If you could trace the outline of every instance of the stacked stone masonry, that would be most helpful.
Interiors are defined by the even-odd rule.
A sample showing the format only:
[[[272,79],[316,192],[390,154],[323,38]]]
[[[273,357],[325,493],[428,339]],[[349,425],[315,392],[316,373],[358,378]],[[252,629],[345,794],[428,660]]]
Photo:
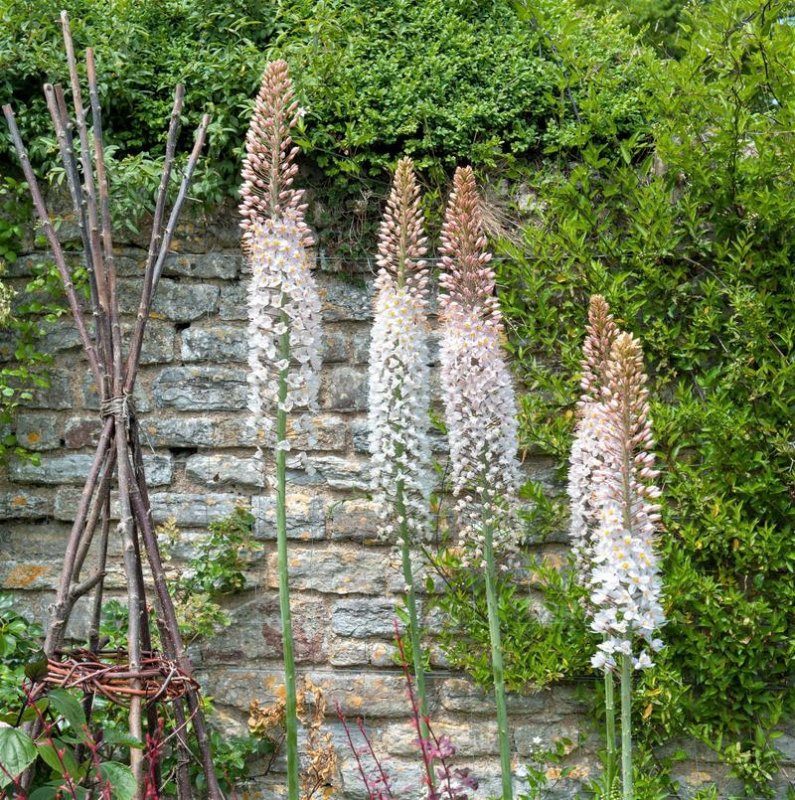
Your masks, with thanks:
[[[240,503],[256,515],[256,536],[265,546],[250,565],[246,589],[227,603],[233,624],[215,638],[190,648],[198,674],[217,707],[217,723],[233,733],[244,730],[251,699],[266,703],[278,697],[282,682],[276,570],[274,500],[254,461],[252,429],[246,413],[246,275],[233,213],[195,214],[178,232],[149,324],[135,401],[142,427],[153,513],[158,524],[174,518],[183,536],[171,555],[179,562],[190,558],[211,521],[226,516]],[[315,419],[317,444],[307,454],[308,468],[294,464],[290,472],[289,507],[290,566],[297,664],[349,717],[364,716],[375,745],[392,765],[400,787],[420,773],[403,679],[393,660],[393,622],[403,586],[398,559],[391,545],[378,540],[378,523],[367,495],[367,366],[373,276],[346,270],[316,273],[323,299],[325,338],[320,409]],[[41,455],[39,464],[14,460],[0,479],[0,589],[15,592],[18,609],[32,620],[45,621],[71,521],[99,428],[97,395],[73,328],[66,319],[50,326],[42,347],[54,357],[50,388],[39,392],[18,417],[15,430],[22,444]],[[561,686],[509,700],[517,766],[561,737],[569,738],[571,775],[558,781],[559,767],[550,767],[551,798],[573,797],[583,781],[597,776],[599,733],[588,719],[588,687]],[[436,732],[449,734],[459,749],[458,764],[472,766],[482,783],[481,797],[497,793],[497,736],[491,699],[450,668],[433,647],[430,702]],[[132,326],[145,250],[146,230],[118,248],[125,330]],[[687,788],[726,774],[707,751],[690,749],[694,758],[676,767]],[[332,712],[327,723],[338,746],[344,797],[364,796],[340,727]],[[281,795],[285,766],[277,761],[271,776],[251,782],[248,797]],[[10,281],[20,290],[32,266],[48,257],[28,246],[28,252],[9,268]],[[555,480],[551,462],[538,457],[527,462],[528,474],[552,486]],[[124,584],[118,551],[111,557],[107,585],[112,595],[122,597]],[[78,639],[85,634],[85,603],[76,607],[69,634]],[[76,230],[67,217],[60,229],[61,237],[75,245]],[[561,540],[542,546],[550,558],[560,558],[564,544]],[[0,359],[8,356],[9,340],[0,338]],[[439,620],[426,619],[431,634]]]

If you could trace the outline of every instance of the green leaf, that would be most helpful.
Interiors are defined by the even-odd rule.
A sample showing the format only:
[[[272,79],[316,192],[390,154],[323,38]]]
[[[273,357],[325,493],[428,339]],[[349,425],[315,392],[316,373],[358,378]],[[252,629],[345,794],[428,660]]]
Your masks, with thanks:
[[[65,690],[61,689],[57,689],[50,692],[49,695],[51,706],[65,719],[76,734],[83,734],[87,724],[85,715],[82,707],[79,701]]]
[[[103,780],[110,783],[112,790],[112,796],[117,800],[133,800],[136,792],[136,783],[132,772],[128,766],[117,762],[104,762],[100,764],[100,772]]]
[[[71,749],[65,746],[60,741],[56,741],[54,745],[49,742],[38,742],[37,746],[39,754],[46,764],[58,774],[64,777],[68,775],[76,779],[80,770],[79,766]],[[60,759],[55,747],[59,750],[63,750],[63,754]]]
[[[112,728],[103,729],[103,743],[138,749],[143,749],[144,743],[139,739],[131,735],[126,731],[119,730]]]
[[[0,762],[5,772],[0,775],[0,786],[6,786],[12,781],[5,773],[9,774],[13,777],[17,777],[35,760],[37,753],[35,745],[29,736],[17,728],[3,727],[0,731]]]

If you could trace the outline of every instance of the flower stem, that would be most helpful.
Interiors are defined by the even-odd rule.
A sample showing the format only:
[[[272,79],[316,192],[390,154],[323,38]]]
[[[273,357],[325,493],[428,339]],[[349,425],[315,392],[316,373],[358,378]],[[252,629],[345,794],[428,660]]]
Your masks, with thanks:
[[[288,800],[299,800],[299,761],[298,756],[296,682],[289,591],[287,545],[286,496],[286,451],[278,446],[287,439],[287,414],[283,409],[288,389],[287,379],[289,367],[280,371],[279,375],[277,419],[276,424],[276,524],[279,583],[279,599],[282,635],[286,698],[286,709],[285,718],[288,778]],[[280,359],[290,361],[290,336],[289,329],[280,336]]]
[[[412,648],[415,684],[420,710],[420,725],[422,738],[427,740],[429,735],[427,723],[428,713],[423,658],[420,639],[420,629],[417,611],[416,592],[410,554],[410,531],[407,523],[404,496],[404,486],[403,481],[397,481],[396,502],[398,515],[400,519],[400,532],[403,576],[406,587],[406,603],[409,615],[409,631]]]
[[[485,543],[484,547],[486,588],[489,628],[498,729],[502,785],[502,800],[513,800],[510,747],[504,680],[504,675],[500,628],[498,613],[496,587],[496,571],[493,544],[493,530],[489,524],[484,529]]]
[[[621,658],[621,727],[622,749],[622,794],[623,800],[633,800],[632,740],[631,719],[632,656],[623,654]]]
[[[604,676],[606,723],[606,748],[607,752],[606,771],[606,779],[607,795],[611,796],[613,785],[615,781],[617,764],[616,753],[615,703],[614,692],[614,679],[612,671],[606,670]]]

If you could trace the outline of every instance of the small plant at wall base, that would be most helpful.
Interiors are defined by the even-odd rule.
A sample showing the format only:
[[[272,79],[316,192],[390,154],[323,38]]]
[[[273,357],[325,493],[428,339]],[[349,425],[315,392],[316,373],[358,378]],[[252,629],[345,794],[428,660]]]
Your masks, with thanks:
[[[258,456],[263,457],[262,447],[272,446],[275,454],[276,520],[279,597],[286,692],[285,718],[289,800],[299,800],[299,759],[297,741],[297,699],[288,575],[286,497],[286,462],[290,444],[287,433],[287,416],[291,411],[316,409],[320,366],[320,302],[305,247],[312,241],[303,216],[305,209],[302,193],[291,186],[298,167],[293,161],[299,149],[292,144],[291,133],[301,115],[294,96],[287,63],[277,60],[266,68],[246,142],[240,210],[243,217],[243,244],[252,273],[248,291],[249,330],[249,406],[257,434]],[[307,412],[293,426],[293,430],[311,430]],[[270,416],[275,413],[275,429]]]
[[[397,800],[406,795],[415,795],[420,791],[430,800],[469,800],[471,792],[478,791],[479,783],[470,768],[453,766],[452,759],[456,756],[457,749],[449,737],[435,735],[428,715],[422,714],[412,681],[411,669],[404,645],[395,620],[395,639],[397,647],[397,659],[403,670],[412,723],[417,736],[416,742],[419,749],[422,766],[421,784],[396,787],[388,765],[376,751],[362,719],[356,719],[356,726],[363,744],[359,746],[355,745],[353,731],[338,704],[337,714],[342,724],[350,750],[355,760],[357,770],[369,800]]]

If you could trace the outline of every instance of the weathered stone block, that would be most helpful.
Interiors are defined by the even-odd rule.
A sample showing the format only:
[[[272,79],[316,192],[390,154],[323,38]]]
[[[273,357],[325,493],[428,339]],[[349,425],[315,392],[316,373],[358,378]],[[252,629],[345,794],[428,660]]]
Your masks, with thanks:
[[[154,381],[153,392],[155,403],[159,408],[173,408],[180,411],[234,410],[244,409],[246,405],[248,389],[245,371],[211,367],[172,367],[163,370]]]
[[[391,639],[394,635],[394,625],[397,620],[397,616],[395,602],[388,600],[356,598],[340,600],[335,603],[332,614],[332,631],[339,636],[357,639],[365,639],[373,637]],[[404,625],[400,624],[401,630]]]
[[[332,540],[351,540],[363,542],[371,542],[380,540],[381,523],[376,512],[375,502],[362,499],[347,499],[333,505],[330,509],[327,525]]]
[[[50,372],[47,377],[50,385],[45,388],[35,388],[32,399],[26,402],[26,407],[33,409],[67,409],[73,407],[72,372],[64,372],[59,369]]]
[[[325,535],[324,499],[316,495],[307,495],[290,492],[287,497],[287,538],[306,541],[323,539]],[[252,511],[255,517],[255,534],[257,538],[268,540],[276,538],[276,497],[255,496],[252,500]]]
[[[76,449],[96,445],[102,429],[102,422],[98,415],[88,416],[72,417],[66,420],[64,427],[64,443],[66,447]]]
[[[309,466],[319,475],[321,480],[331,488],[338,489],[354,489],[367,490],[369,486],[369,462],[365,460],[350,459],[334,456],[310,456],[308,460]]]
[[[93,456],[89,454],[70,454],[66,455],[43,455],[38,465],[17,458],[9,464],[9,476],[12,481],[19,483],[44,484],[80,484],[85,481],[93,461]],[[173,461],[171,455],[144,455],[144,465],[147,482],[152,486],[167,484],[171,482],[173,470]]]
[[[386,641],[378,641],[371,639],[357,639],[333,637],[329,643],[329,663],[336,667],[367,666],[393,668],[399,663],[397,656],[397,648],[393,643]],[[431,652],[431,663],[434,667],[438,665]]]
[[[219,430],[213,418],[187,416],[181,417],[160,417],[154,416],[141,421],[142,438],[155,447],[211,447],[220,443]]]
[[[353,363],[357,365],[366,365],[369,363],[371,338],[369,330],[357,333],[353,336]]]
[[[159,524],[171,518],[175,519],[177,526],[195,526],[206,527],[212,522],[230,515],[234,512],[236,506],[240,504],[248,505],[248,499],[235,494],[215,493],[194,494],[190,493],[163,492],[150,494],[153,519]]]
[[[370,717],[402,717],[408,713],[405,678],[401,675],[385,674],[376,672],[366,673],[342,673],[310,673],[311,680],[323,689],[328,698],[334,698],[340,705],[342,713],[351,717],[366,715]]]
[[[324,408],[329,409],[351,411],[363,411],[367,409],[368,395],[368,378],[366,370],[343,366],[330,368],[322,377],[321,388]]]
[[[335,330],[324,330],[322,340],[322,358],[324,363],[333,363],[348,361],[351,338],[345,331]]]
[[[367,551],[337,547],[296,547],[290,548],[289,569],[291,587],[296,591],[314,591],[336,594],[378,594],[384,591],[386,583],[383,552],[374,549]],[[269,559],[268,584],[272,589],[278,586],[277,576],[276,554],[272,553]]]
[[[213,285],[178,282],[173,280],[163,279],[160,283],[153,302],[152,317],[157,318],[167,319],[173,322],[190,322],[215,312],[218,307],[220,288]]]
[[[99,411],[100,405],[98,391],[90,372],[85,375],[81,386],[82,404],[84,408]],[[133,402],[137,413],[145,413],[151,410],[152,405],[145,389],[142,383],[138,380],[133,392]]]
[[[256,660],[269,659],[282,659],[282,640],[278,596],[275,594],[269,597],[261,597],[227,610],[231,619],[231,625],[219,634],[201,645],[202,658],[208,663],[251,663]],[[315,598],[295,597],[291,600],[295,657],[297,663],[322,663],[327,658],[327,642],[329,626],[329,613],[323,601]]]
[[[338,451],[347,449],[349,426],[347,419],[341,416],[321,413],[311,418],[311,431],[294,432],[292,426],[293,420],[288,418],[288,431],[293,449],[297,451]]]
[[[74,520],[81,496],[81,487],[77,486],[73,486],[63,485],[58,487],[55,493],[54,508],[53,512],[56,519],[70,522]],[[120,508],[118,500],[118,495],[115,491],[111,493],[111,519],[119,520],[120,514]]]
[[[82,346],[80,336],[71,318],[67,316],[55,321],[43,324],[44,334],[41,344],[41,350],[46,353],[51,354],[67,350],[78,348]]]
[[[565,715],[584,712],[585,706],[577,701],[574,688],[569,686],[559,685],[527,694],[508,693],[506,700],[509,711],[516,714],[523,713],[529,714],[545,723],[561,720]],[[493,712],[494,697],[490,692],[486,692],[466,678],[450,677],[441,682],[439,693],[442,707],[447,711],[474,714],[488,714]]]
[[[234,280],[240,272],[244,261],[243,256],[239,254],[211,253],[171,253],[166,259],[164,266],[164,274],[194,278],[209,279],[216,278],[226,280]]]
[[[373,286],[371,281],[355,281],[327,273],[316,272],[315,274],[322,303],[323,318],[324,322],[345,321],[368,321],[372,319]]]
[[[144,365],[173,362],[175,355],[175,345],[176,333],[173,325],[170,321],[162,322],[151,318],[147,323],[142,347],[140,363]],[[129,342],[133,326],[124,326],[125,342]],[[125,353],[128,350],[125,345]]]
[[[433,730],[437,737],[448,736],[457,747],[457,758],[469,758],[483,756],[494,756],[499,754],[497,723],[490,720],[464,721],[452,721],[433,719]],[[417,754],[417,735],[412,723],[407,722],[390,725],[384,732],[382,743],[388,753],[395,755],[410,756]]]
[[[181,357],[184,362],[204,361],[224,363],[235,362],[243,362],[247,361],[248,346],[245,328],[226,325],[219,325],[206,328],[190,327],[182,331]]]
[[[50,450],[59,447],[61,443],[60,424],[56,415],[49,413],[37,413],[24,410],[18,414],[15,425],[17,441],[26,449],[36,451]]]
[[[49,516],[53,513],[53,500],[51,496],[39,493],[33,493],[24,489],[16,491],[6,491],[0,492],[0,518],[7,520],[16,519],[42,518]]]
[[[223,285],[220,290],[219,303],[218,310],[220,319],[226,321],[244,321],[248,319],[247,308],[247,286],[243,283],[236,282]]]
[[[264,484],[261,465],[254,457],[244,458],[226,454],[216,455],[193,455],[188,458],[185,469],[186,477],[191,480],[209,487],[225,485],[238,485],[260,487]]]

